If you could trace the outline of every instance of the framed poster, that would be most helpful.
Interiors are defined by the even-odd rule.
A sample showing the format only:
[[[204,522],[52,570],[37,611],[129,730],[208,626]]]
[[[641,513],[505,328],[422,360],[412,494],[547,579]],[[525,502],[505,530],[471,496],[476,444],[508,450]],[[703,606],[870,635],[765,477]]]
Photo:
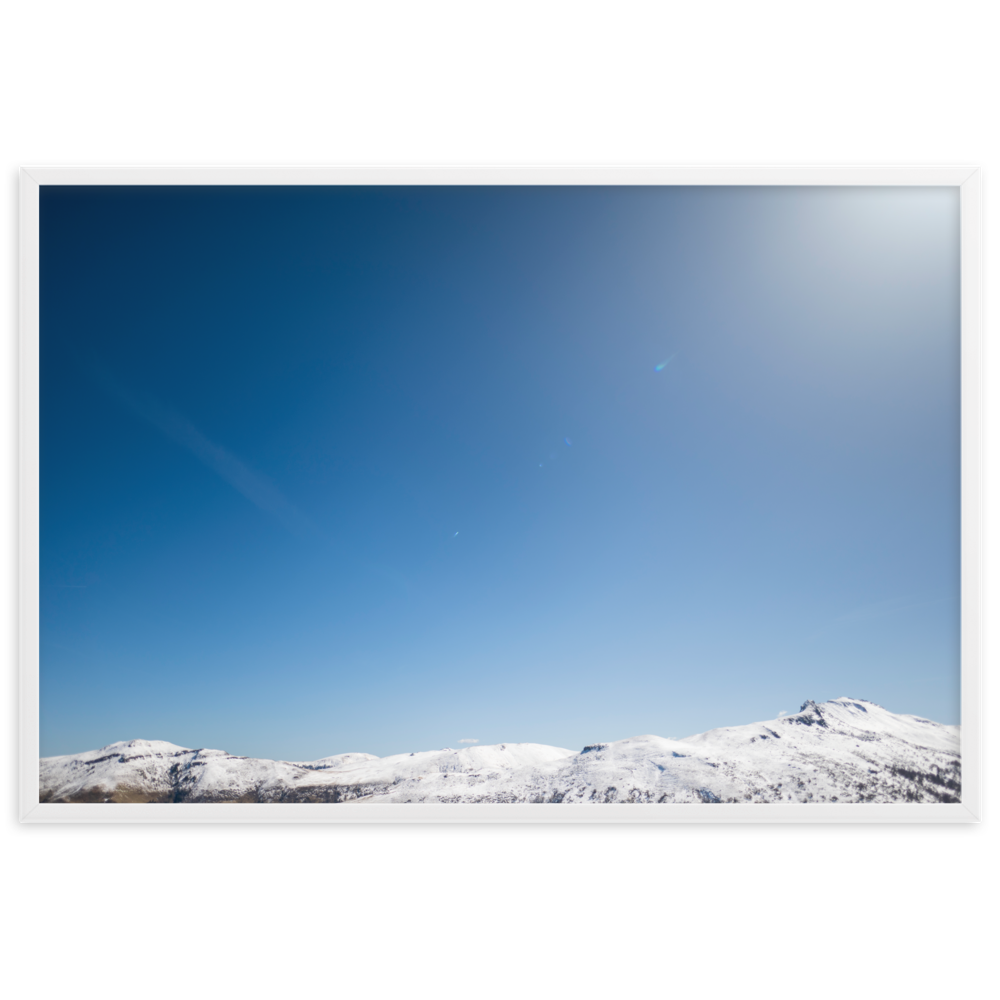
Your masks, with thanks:
[[[979,173],[974,167],[828,168],[29,168],[22,171],[21,580],[21,819],[31,822],[965,822],[979,819]]]

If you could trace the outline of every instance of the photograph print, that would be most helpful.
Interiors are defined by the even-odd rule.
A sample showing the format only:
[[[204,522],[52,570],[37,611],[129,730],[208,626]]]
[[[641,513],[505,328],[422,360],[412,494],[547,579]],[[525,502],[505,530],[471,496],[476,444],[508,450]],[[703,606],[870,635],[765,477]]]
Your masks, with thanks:
[[[682,805],[705,816],[715,804],[946,804],[962,802],[960,735],[960,189],[947,186],[749,186],[497,184],[103,184],[42,184],[39,193],[39,803],[65,804],[271,804],[545,804],[551,815],[583,805]]]

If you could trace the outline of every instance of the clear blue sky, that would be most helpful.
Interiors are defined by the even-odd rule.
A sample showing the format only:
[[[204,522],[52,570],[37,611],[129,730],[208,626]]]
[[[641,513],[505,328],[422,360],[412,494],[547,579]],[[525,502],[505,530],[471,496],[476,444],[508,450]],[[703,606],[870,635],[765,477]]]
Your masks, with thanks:
[[[138,737],[291,760],[359,750],[379,755],[479,742],[530,741],[571,747],[645,733],[675,737],[797,710],[802,700],[851,695],[948,723],[959,722],[958,619],[958,202],[956,189],[689,188],[42,188],[41,754],[53,756]]]

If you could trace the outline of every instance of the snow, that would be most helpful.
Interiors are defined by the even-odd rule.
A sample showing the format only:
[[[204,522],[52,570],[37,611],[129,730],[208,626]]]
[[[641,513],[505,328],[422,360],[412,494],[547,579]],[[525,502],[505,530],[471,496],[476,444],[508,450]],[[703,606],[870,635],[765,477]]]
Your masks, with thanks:
[[[514,743],[406,753],[380,758],[364,753],[339,754],[308,762],[273,761],[234,756],[219,750],[192,750],[161,741],[128,740],[80,754],[40,760],[40,801],[285,802],[510,802],[587,803],[840,802],[958,801],[960,794],[960,729],[910,715],[899,715],[861,699],[840,698],[821,704],[807,701],[799,712],[761,723],[719,729],[678,740],[649,735],[590,745],[578,751],[530,743]]]

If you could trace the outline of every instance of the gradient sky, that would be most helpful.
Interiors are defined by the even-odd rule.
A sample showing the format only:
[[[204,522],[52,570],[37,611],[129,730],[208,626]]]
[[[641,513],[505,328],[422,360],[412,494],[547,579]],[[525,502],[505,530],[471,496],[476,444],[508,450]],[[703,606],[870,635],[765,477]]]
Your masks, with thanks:
[[[46,187],[41,188],[41,754],[71,753],[135,737],[299,761],[351,750],[385,754],[458,745],[460,740],[550,743],[571,748],[646,733],[677,737],[797,710],[802,700],[852,695],[947,723],[959,722],[959,404],[958,193],[953,188]]]

